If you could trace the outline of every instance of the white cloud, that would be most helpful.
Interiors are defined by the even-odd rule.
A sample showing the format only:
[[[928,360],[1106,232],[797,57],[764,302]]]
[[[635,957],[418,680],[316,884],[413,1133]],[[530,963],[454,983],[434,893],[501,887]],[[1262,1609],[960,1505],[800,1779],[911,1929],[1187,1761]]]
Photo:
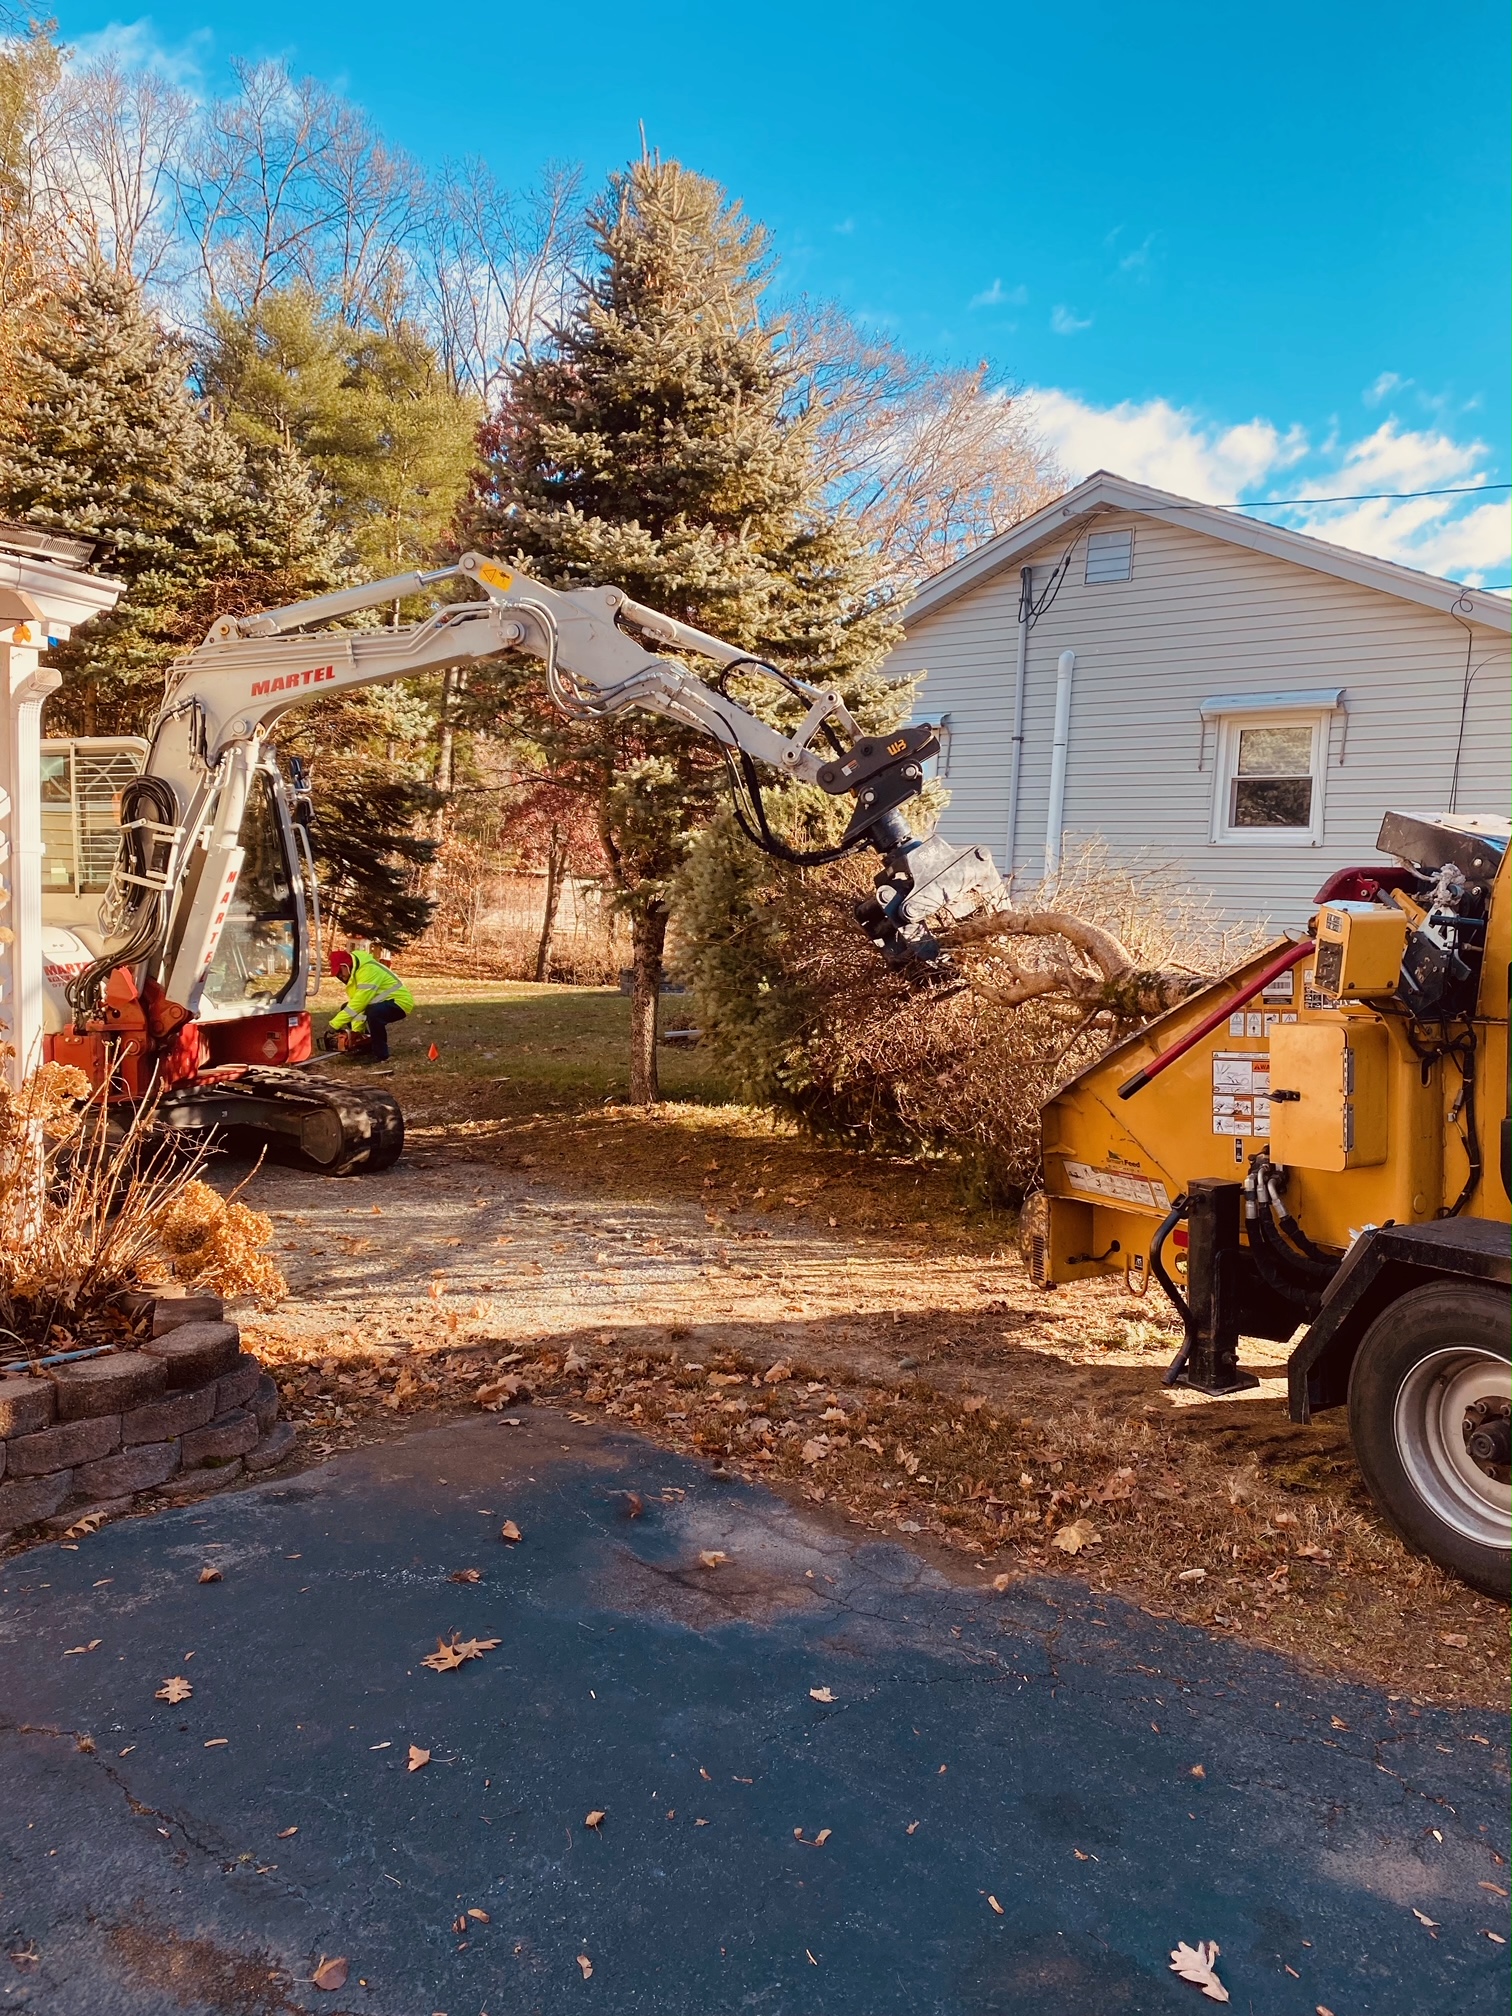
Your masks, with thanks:
[[[1396,391],[1407,387],[1411,381],[1392,371],[1382,371],[1362,395],[1363,402],[1368,405],[1377,405]]]
[[[1056,304],[1052,311],[1050,325],[1053,332],[1060,335],[1067,336],[1080,332],[1092,326],[1093,317],[1078,318],[1070,308],[1063,304]]]
[[[172,47],[161,41],[149,16],[130,22],[112,22],[100,30],[72,38],[69,45],[85,63],[109,59],[128,71],[151,70],[181,89],[194,90],[203,82],[204,66],[215,38],[209,27],[196,30]]]
[[[1156,235],[1151,232],[1140,245],[1118,259],[1119,270],[1126,273],[1139,271],[1149,266]]]
[[[848,236],[854,234],[856,226],[853,218],[847,218],[832,227],[834,234]]]
[[[995,278],[990,288],[972,297],[969,306],[973,309],[1024,305],[1028,299],[1028,290],[1023,284],[1006,290],[1000,278]]]
[[[1228,503],[1268,471],[1285,467],[1305,446],[1297,429],[1284,437],[1271,423],[1259,420],[1225,428],[1212,426],[1160,399],[1099,409],[1053,387],[1032,393],[1038,428],[1073,482],[1101,467],[1163,489],[1210,502]]]
[[[1458,441],[1438,427],[1413,431],[1391,418],[1357,441],[1343,440],[1335,431],[1315,445],[1298,424],[1284,429],[1263,417],[1228,426],[1158,398],[1100,408],[1056,387],[1030,393],[1039,432],[1073,483],[1101,468],[1204,502],[1226,504],[1280,495],[1324,500],[1274,511],[1277,520],[1345,547],[1474,584],[1506,582],[1512,575],[1512,540],[1505,492],[1477,503],[1473,496],[1388,497],[1348,503],[1362,493],[1455,489],[1491,480],[1490,450],[1481,440]]]

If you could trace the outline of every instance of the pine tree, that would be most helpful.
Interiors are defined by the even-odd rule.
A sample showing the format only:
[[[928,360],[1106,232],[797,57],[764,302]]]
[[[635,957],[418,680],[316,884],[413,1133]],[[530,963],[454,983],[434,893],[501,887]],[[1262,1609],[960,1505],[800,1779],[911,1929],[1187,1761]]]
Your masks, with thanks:
[[[0,514],[99,542],[96,563],[128,584],[116,610],[58,649],[55,659],[65,682],[53,704],[54,723],[83,734],[142,729],[150,719],[169,659],[202,638],[217,615],[290,599],[329,584],[336,568],[312,474],[292,451],[273,450],[254,458],[193,397],[186,349],[152,316],[135,281],[96,264],[51,301],[20,357],[27,407],[0,445]]]
[[[645,157],[612,178],[589,219],[600,262],[546,352],[516,370],[501,417],[486,430],[487,480],[463,528],[469,539],[559,587],[603,582],[815,681],[839,687],[856,713],[880,726],[907,703],[875,672],[893,633],[875,594],[872,562],[848,526],[824,511],[814,452],[814,414],[793,410],[782,322],[763,320],[767,238],[714,183],[673,163]],[[634,953],[631,1097],[657,1097],[655,1035],[671,884],[692,840],[720,805],[724,774],[716,752],[695,735],[632,715],[586,731],[554,719],[532,687],[509,691],[513,723],[527,719],[553,773],[591,797],[621,905],[630,915]],[[754,682],[741,696],[771,704]]]

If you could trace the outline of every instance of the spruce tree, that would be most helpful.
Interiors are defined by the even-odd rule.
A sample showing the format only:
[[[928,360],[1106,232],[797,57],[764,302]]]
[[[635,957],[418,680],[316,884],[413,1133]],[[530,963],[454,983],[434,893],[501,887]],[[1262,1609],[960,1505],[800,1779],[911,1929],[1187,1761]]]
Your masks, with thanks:
[[[141,730],[150,721],[170,658],[201,639],[216,616],[312,593],[335,578],[337,557],[324,530],[314,478],[292,449],[251,456],[193,396],[185,347],[162,328],[133,280],[96,264],[48,304],[19,360],[28,403],[0,444],[0,515],[99,542],[96,564],[127,583],[120,604],[55,653],[65,683],[52,705],[52,725],[87,734]]]
[[[795,408],[783,323],[762,318],[768,273],[766,236],[716,184],[673,163],[644,157],[612,178],[588,218],[599,257],[569,317],[542,354],[515,371],[501,417],[486,430],[487,479],[463,528],[470,540],[558,587],[605,583],[845,695],[853,710],[876,726],[897,718],[905,702],[875,671],[894,633],[876,595],[873,563],[849,527],[824,509],[812,435],[817,416]],[[656,1021],[671,885],[692,841],[720,805],[725,775],[716,751],[694,734],[632,714],[586,730],[554,718],[532,680],[527,694],[505,674],[514,726],[527,722],[553,774],[589,797],[635,948],[630,1093],[641,1102],[657,1098]],[[774,688],[752,682],[737,689],[750,703],[770,707]]]

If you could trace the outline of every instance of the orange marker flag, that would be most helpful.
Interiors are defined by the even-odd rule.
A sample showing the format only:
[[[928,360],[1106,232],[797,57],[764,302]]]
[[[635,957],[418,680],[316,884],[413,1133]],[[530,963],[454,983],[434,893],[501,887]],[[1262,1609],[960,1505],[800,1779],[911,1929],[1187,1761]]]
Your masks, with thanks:
[[[427,1053],[428,1059],[433,1062],[438,1061],[440,1053],[437,1045],[433,1041],[429,1047]]]

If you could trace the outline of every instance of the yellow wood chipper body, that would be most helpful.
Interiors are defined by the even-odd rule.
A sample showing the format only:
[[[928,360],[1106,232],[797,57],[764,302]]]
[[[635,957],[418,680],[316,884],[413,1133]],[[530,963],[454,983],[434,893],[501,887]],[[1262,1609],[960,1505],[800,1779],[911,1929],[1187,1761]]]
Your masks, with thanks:
[[[1409,1542],[1491,1592],[1506,1595],[1512,1551],[1512,1474],[1509,1470],[1509,1133],[1508,1112],[1509,824],[1506,820],[1391,815],[1377,844],[1391,862],[1339,871],[1324,886],[1305,938],[1280,941],[1130,1037],[1062,1090],[1042,1111],[1045,1192],[1026,1213],[1031,1270],[1044,1286],[1122,1273],[1136,1294],[1155,1283],[1179,1308],[1186,1338],[1166,1380],[1221,1394],[1255,1383],[1237,1362],[1242,1335],[1296,1341],[1288,1366],[1292,1417],[1347,1403],[1356,1454],[1376,1502]]]

